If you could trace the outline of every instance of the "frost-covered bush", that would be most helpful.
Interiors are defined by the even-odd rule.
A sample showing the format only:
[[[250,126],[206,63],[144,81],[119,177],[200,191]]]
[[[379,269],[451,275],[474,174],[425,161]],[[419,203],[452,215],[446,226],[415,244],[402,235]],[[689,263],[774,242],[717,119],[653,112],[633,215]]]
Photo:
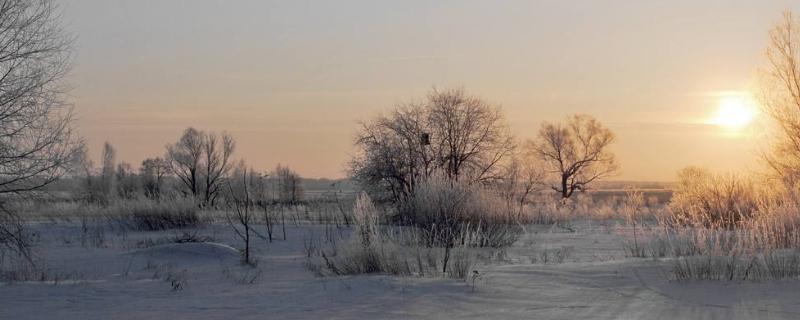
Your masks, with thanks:
[[[377,240],[378,236],[377,225],[378,227],[378,213],[377,209],[369,197],[366,193],[361,193],[361,195],[357,198],[353,216],[356,228],[357,240],[365,247],[369,247],[371,243]]]
[[[384,273],[398,275],[410,275],[412,271],[408,262],[409,256],[407,251],[399,245],[395,239],[385,234],[380,233],[378,229],[378,212],[370,198],[366,193],[362,193],[356,201],[353,213],[354,221],[356,229],[347,243],[343,246],[339,252],[322,252],[321,255],[325,262],[327,269],[337,275],[349,275],[371,273]]]
[[[702,168],[690,167],[681,170],[678,175],[679,179],[670,204],[670,209],[673,215],[673,222],[677,224],[719,228],[732,228],[751,217],[757,211],[761,196],[760,190],[752,180],[731,174],[716,174]]]
[[[495,247],[511,245],[518,239],[522,231],[516,210],[496,192],[489,188],[476,184],[469,184],[457,181],[452,181],[440,175],[436,175],[420,183],[398,210],[404,224],[415,227],[423,233],[422,239],[425,245],[451,247],[457,244],[477,246],[490,246]]]
[[[682,170],[680,184],[667,212],[657,216],[658,224],[650,225],[629,216],[627,226],[623,229],[626,239],[623,244],[629,256],[675,257],[672,266],[666,274],[670,279],[679,281],[710,280],[739,281],[765,279],[796,279],[800,277],[800,196],[797,191],[773,188],[731,175],[715,175],[699,169]]]
[[[325,265],[319,265],[310,259],[308,265],[315,272],[324,275],[323,269],[335,275],[351,275],[377,273],[406,276],[411,275],[431,275],[442,274],[455,278],[465,278],[469,273],[472,263],[472,254],[463,246],[456,247],[450,259],[451,248],[427,247],[421,245],[421,232],[415,228],[397,227],[381,229],[378,224],[379,219],[377,210],[368,195],[363,192],[356,202],[353,214],[356,227],[349,240],[342,245],[318,252],[319,256],[316,261]]]

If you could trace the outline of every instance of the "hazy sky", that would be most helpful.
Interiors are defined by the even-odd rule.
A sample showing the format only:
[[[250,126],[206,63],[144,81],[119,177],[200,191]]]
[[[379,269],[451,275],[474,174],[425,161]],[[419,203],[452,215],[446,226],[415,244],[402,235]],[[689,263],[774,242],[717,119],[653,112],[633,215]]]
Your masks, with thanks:
[[[799,1],[310,1],[242,1],[158,0],[148,1],[64,0],[65,20],[78,37],[73,99],[79,114],[79,131],[86,137],[96,158],[105,139],[117,147],[119,158],[137,167],[143,158],[163,155],[165,144],[177,140],[185,127],[231,131],[238,143],[237,155],[260,169],[270,169],[278,163],[288,164],[306,177],[342,177],[357,121],[402,101],[423,97],[430,87],[466,86],[467,91],[503,105],[513,130],[522,138],[533,137],[542,121],[558,121],[573,113],[588,113],[602,120],[617,133],[619,142],[614,146],[623,170],[618,179],[647,180],[672,180],[680,166],[698,165],[720,170],[755,169],[753,126],[733,131],[704,123],[714,116],[727,93],[747,90],[764,58],[767,31],[785,8],[800,12]]]

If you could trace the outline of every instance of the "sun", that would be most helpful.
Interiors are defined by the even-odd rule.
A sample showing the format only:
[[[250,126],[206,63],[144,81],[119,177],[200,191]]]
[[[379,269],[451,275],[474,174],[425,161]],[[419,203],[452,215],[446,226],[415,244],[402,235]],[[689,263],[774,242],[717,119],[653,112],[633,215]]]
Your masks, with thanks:
[[[713,124],[729,128],[742,128],[752,122],[754,113],[752,107],[746,104],[744,100],[739,98],[730,98],[722,101],[718,109],[717,115],[712,121]]]

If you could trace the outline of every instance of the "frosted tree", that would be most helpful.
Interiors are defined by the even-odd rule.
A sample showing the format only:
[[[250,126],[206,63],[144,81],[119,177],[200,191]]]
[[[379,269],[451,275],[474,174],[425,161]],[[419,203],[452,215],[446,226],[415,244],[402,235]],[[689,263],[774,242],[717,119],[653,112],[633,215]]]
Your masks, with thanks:
[[[515,140],[508,128],[501,107],[469,94],[462,88],[439,90],[434,88],[427,96],[426,101],[404,103],[385,114],[379,114],[367,121],[362,122],[354,141],[358,152],[351,160],[348,167],[349,175],[374,196],[382,200],[403,201],[412,193],[418,184],[436,172],[443,172],[451,181],[486,182],[502,178],[503,172],[502,163],[510,158],[515,148]]]
[[[528,147],[539,159],[551,177],[549,187],[561,194],[562,198],[568,198],[576,191],[585,191],[592,182],[615,174],[619,169],[614,154],[609,151],[609,147],[614,143],[616,138],[613,132],[594,118],[586,115],[573,115],[568,117],[565,124],[543,123],[536,140],[529,141]]]

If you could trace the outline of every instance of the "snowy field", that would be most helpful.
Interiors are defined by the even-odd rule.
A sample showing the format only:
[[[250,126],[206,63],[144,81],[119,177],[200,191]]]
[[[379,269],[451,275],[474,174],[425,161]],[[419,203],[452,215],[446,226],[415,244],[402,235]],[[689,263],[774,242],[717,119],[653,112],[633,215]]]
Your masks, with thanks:
[[[240,266],[237,248],[243,245],[227,225],[208,226],[192,231],[213,241],[204,243],[173,243],[169,241],[184,231],[140,232],[116,233],[108,230],[82,242],[81,226],[74,224],[41,224],[34,227],[38,239],[37,251],[49,270],[48,279],[0,285],[0,319],[438,319],[800,319],[800,286],[797,282],[725,283],[674,283],[664,278],[671,261],[624,258],[617,232],[594,221],[586,220],[572,224],[573,232],[562,228],[542,226],[530,227],[526,236],[507,250],[483,250],[477,253],[474,276],[465,281],[439,277],[398,277],[379,275],[336,277],[318,277],[308,269],[305,249],[311,234],[324,234],[324,226],[287,226],[288,240],[269,243],[261,238],[253,241],[259,264],[255,268]],[[544,252],[552,257],[543,263]]]

